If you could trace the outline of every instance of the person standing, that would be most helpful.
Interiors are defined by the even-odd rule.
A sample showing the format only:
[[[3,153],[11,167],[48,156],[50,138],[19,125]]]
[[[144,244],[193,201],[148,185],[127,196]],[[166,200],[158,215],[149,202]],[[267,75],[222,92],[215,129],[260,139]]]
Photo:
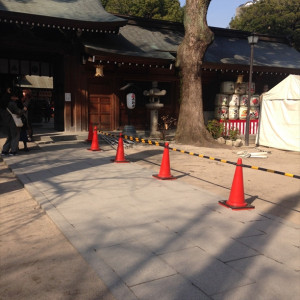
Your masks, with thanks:
[[[33,139],[33,130],[32,125],[33,113],[32,94],[31,90],[30,89],[27,89],[23,90],[23,95],[22,102],[27,104],[27,114],[26,116],[27,118],[27,125],[28,141],[32,141]]]
[[[27,133],[28,127],[28,106],[25,107],[27,107],[27,111],[23,114],[21,118],[23,123],[23,125],[20,130],[20,141],[23,142],[24,147],[23,150],[27,152],[29,151],[28,147],[27,146],[28,140],[29,142]],[[19,109],[24,109],[25,105],[25,99],[23,96],[22,99],[20,99],[16,100],[16,103]],[[29,104],[30,103],[26,104],[29,105]]]
[[[20,136],[20,128],[16,126],[12,116],[8,111],[7,108],[9,109],[11,113],[16,114],[21,117],[27,110],[26,104],[23,109],[18,108],[16,101],[22,97],[22,93],[16,88],[12,89],[8,88],[6,92],[3,96],[1,100],[1,112],[5,133],[7,137],[2,149],[1,155],[16,155],[18,151],[18,148]]]

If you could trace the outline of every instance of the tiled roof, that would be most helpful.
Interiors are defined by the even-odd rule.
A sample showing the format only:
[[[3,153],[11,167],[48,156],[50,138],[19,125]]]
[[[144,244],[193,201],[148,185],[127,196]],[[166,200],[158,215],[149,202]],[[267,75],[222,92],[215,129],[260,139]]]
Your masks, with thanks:
[[[142,57],[164,58],[169,59],[175,59],[177,49],[184,36],[183,27],[176,24],[172,27],[172,23],[152,20],[151,21],[135,22],[129,21],[127,25],[121,28],[118,36],[110,36],[108,40],[106,39],[97,43],[85,41],[85,46],[91,49],[98,50],[109,53],[113,53],[123,55],[129,54]],[[204,58],[204,62],[217,64],[242,65],[249,65],[250,49],[247,38],[250,33],[211,27],[215,34],[214,41],[208,48]],[[300,53],[288,44],[286,40],[282,38],[272,38],[265,36],[261,36],[259,41],[254,50],[254,65],[257,66],[283,68],[300,69]]]
[[[120,34],[128,41],[132,44],[138,47],[144,51],[159,51],[175,53],[184,36],[183,32],[175,31],[165,28],[158,28],[154,27],[150,28],[145,28],[133,25],[128,25],[120,29]]]
[[[64,22],[72,23],[76,27],[92,26],[97,26],[105,24],[109,27],[109,23],[118,24],[122,26],[126,23],[125,20],[106,12],[102,6],[99,0],[60,0],[62,1],[55,0],[26,0],[22,1],[2,0],[0,2],[0,16],[3,22],[4,17],[8,18],[19,19],[20,22],[23,19],[43,22],[45,18],[49,19],[50,18],[57,23]]]
[[[107,53],[125,56],[150,58],[170,60],[174,61],[175,57],[170,53],[175,52],[178,44],[179,38],[174,35],[166,40],[167,33],[165,32],[151,30],[129,25],[128,26],[122,27],[118,36],[107,35],[102,39],[99,38],[92,40],[88,38],[84,41],[85,48],[90,52],[94,50]]]
[[[184,36],[184,32],[182,24],[163,21],[117,16],[107,13],[103,8],[99,0],[25,0],[21,1],[13,0],[0,0],[0,22],[8,22],[12,20],[16,22],[26,21],[33,25],[45,22],[54,27],[60,24],[70,28],[98,30],[104,32],[117,31],[121,25],[120,34],[115,36],[108,35],[98,36],[96,41],[94,36],[87,36],[82,40],[88,53],[99,52],[116,55],[169,60],[175,60],[176,51]],[[215,40],[208,48],[204,58],[204,62],[217,64],[244,65],[249,65],[250,47],[247,41],[247,33],[238,32],[228,29],[211,28],[215,33]],[[300,69],[300,53],[286,43],[277,39],[271,39],[262,38],[255,47],[254,56],[254,66]]]
[[[286,43],[273,41],[268,41],[262,37],[254,47],[254,60],[253,62],[254,66],[258,66],[282,68],[300,69],[300,53],[292,47]],[[225,36],[215,35],[215,40],[209,47],[205,55],[204,60],[206,62],[226,64],[249,65],[250,47],[246,38],[237,38]]]

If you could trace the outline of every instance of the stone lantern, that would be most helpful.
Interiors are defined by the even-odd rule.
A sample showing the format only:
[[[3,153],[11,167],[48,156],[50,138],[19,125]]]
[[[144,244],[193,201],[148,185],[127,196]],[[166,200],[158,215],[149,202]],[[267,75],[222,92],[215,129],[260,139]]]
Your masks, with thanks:
[[[143,92],[144,96],[150,97],[149,98],[149,103],[146,104],[146,108],[150,110],[150,137],[153,138],[160,138],[161,134],[158,130],[158,112],[160,108],[164,107],[164,104],[160,103],[160,97],[166,95],[166,90],[160,90],[157,88],[158,84],[157,81],[153,81],[152,84],[152,88],[148,91],[146,90]]]

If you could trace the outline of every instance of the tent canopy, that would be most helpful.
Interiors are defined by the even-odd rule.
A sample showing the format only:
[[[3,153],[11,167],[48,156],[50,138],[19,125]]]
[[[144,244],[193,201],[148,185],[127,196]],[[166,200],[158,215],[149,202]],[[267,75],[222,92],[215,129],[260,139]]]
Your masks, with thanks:
[[[300,151],[300,75],[290,75],[265,94],[263,94],[261,106],[261,112],[258,133],[256,139],[256,144],[285,150]]]
[[[268,100],[300,100],[300,76],[294,75],[290,75],[273,88],[267,92],[263,95],[263,100],[267,101]]]

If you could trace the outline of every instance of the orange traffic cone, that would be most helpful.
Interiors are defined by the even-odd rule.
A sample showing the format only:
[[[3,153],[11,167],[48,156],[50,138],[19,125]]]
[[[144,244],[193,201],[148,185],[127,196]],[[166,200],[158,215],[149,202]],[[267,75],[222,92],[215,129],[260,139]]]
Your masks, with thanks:
[[[92,141],[93,137],[93,128],[91,123],[89,123],[89,130],[88,139],[87,137],[86,142],[88,142]]]
[[[114,160],[112,160],[113,162],[120,163],[129,163],[129,161],[125,159],[124,154],[124,147],[123,142],[122,133],[120,133],[118,145],[116,156]]]
[[[98,140],[97,127],[96,125],[94,128],[93,137],[92,141],[91,148],[90,148],[87,150],[94,151],[100,151]]]
[[[175,177],[171,175],[170,170],[169,150],[169,143],[166,142],[161,165],[159,174],[152,176],[158,179],[165,180],[176,179]]]
[[[219,204],[232,209],[235,210],[254,209],[254,206],[251,205],[245,202],[244,195],[243,177],[242,166],[242,160],[243,159],[239,158],[236,165],[236,168],[229,198],[227,201],[219,201]]]

